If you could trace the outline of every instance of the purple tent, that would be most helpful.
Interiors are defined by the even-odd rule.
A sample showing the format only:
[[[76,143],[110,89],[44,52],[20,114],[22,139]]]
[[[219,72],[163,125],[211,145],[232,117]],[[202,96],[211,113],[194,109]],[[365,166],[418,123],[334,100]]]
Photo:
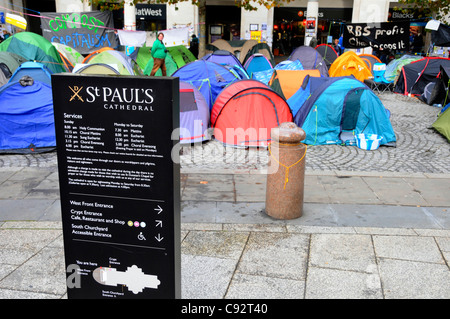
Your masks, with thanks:
[[[298,59],[302,65],[305,70],[318,69],[320,72],[322,77],[327,77],[329,76],[328,72],[328,68],[321,54],[317,50],[312,47],[306,46],[300,46],[293,50],[291,54],[288,59],[289,60],[294,61]]]
[[[180,81],[180,143],[183,144],[201,142],[210,139],[208,132],[210,118],[209,107],[203,95],[199,91],[199,90],[192,85],[184,81]]]
[[[210,62],[214,62],[223,65],[237,65],[242,68],[244,68],[243,67],[238,58],[230,52],[225,50],[217,50],[212,53],[205,55],[202,59]]]
[[[224,50],[217,50],[212,53],[205,55],[202,59],[209,62],[213,62],[224,66],[229,69],[231,68],[235,73],[237,73],[240,79],[250,79],[245,69],[242,65],[239,60],[235,55],[228,51]]]

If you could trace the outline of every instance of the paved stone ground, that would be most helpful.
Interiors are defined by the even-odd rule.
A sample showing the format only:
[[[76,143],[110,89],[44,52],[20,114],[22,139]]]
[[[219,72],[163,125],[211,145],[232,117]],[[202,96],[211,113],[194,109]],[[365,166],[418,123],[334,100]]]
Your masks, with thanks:
[[[365,151],[353,146],[328,145],[308,146],[306,166],[307,171],[333,170],[338,171],[359,171],[445,173],[450,173],[450,145],[446,139],[431,127],[441,108],[430,106],[414,98],[391,93],[379,94],[381,102],[391,111],[391,120],[397,139],[397,147],[391,147],[383,146],[373,151]],[[266,168],[269,155],[267,149],[243,149],[228,147],[217,141],[213,140],[192,146],[183,146],[180,160],[182,168],[200,171],[241,170],[256,170]],[[47,153],[19,155],[0,154],[0,167],[49,167],[57,165],[56,151]]]
[[[414,98],[391,93],[379,94],[381,102],[391,111],[391,120],[397,139],[397,147],[389,147],[385,146],[373,151],[365,151],[354,146],[326,145],[308,146],[306,166],[306,170],[370,171],[444,173],[450,172],[450,145],[446,139],[431,127],[441,108],[430,106]],[[202,169],[261,169],[267,167],[268,157],[267,149],[250,149],[246,150],[227,147],[216,141],[211,141],[192,147],[184,147],[181,159],[182,167]]]

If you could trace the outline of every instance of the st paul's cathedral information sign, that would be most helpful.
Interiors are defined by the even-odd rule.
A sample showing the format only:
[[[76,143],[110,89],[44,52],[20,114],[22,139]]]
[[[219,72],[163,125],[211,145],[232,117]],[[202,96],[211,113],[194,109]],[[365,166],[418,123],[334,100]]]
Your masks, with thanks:
[[[178,161],[172,161],[172,152],[179,140],[172,140],[173,131],[179,126],[179,78],[163,77],[113,76],[66,74],[54,74],[52,80],[58,164],[68,293],[68,298],[136,298],[159,299],[181,298],[180,262],[180,170]]]

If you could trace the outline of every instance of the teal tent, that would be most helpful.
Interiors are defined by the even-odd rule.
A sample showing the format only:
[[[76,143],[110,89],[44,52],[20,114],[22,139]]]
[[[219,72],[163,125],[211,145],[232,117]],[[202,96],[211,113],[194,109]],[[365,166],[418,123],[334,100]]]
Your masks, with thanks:
[[[348,144],[352,145],[355,141],[354,136],[361,133],[368,134],[375,134],[382,137],[380,145],[395,146],[396,137],[389,119],[389,113],[375,94],[366,85],[352,77],[307,77],[304,81],[302,87],[291,97],[287,101],[294,115],[294,122],[306,132],[304,143],[312,145],[337,144]]]

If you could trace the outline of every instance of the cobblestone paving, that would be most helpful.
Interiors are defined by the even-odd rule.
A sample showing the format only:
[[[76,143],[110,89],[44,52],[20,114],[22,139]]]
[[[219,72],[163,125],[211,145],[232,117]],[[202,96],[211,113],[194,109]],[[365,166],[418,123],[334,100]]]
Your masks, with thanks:
[[[308,146],[306,166],[306,170],[364,171],[383,172],[397,172],[450,173],[450,143],[441,135],[434,130],[431,126],[441,108],[430,106],[414,98],[391,93],[379,94],[381,102],[391,111],[391,120],[397,139],[396,147],[383,146],[376,150],[370,151],[361,150],[355,146],[326,145]],[[242,149],[225,146],[214,140],[192,146],[183,146],[180,158],[181,167],[203,171],[214,171],[230,169],[263,169],[267,166],[269,153],[267,149]],[[5,154],[0,155],[0,167],[49,167],[57,165],[56,151],[40,154],[13,155]]]

